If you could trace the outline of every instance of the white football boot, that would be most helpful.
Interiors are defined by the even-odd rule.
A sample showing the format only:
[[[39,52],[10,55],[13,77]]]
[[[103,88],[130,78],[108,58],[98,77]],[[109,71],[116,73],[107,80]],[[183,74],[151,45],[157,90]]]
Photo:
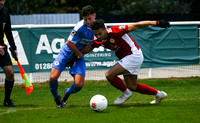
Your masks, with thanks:
[[[127,100],[132,97],[132,93],[128,88],[126,91],[122,93],[122,95],[115,100],[114,103],[115,104],[117,105],[122,104]]]
[[[150,104],[157,104],[161,102],[162,100],[167,98],[167,93],[163,92],[165,91],[163,91],[157,92],[160,94],[157,94],[155,100],[151,101]]]

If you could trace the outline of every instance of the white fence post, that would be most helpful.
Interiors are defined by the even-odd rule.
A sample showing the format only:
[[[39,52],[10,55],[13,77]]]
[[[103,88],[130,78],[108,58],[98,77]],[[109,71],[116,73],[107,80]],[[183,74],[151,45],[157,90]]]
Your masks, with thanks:
[[[33,82],[33,79],[32,74],[34,73],[29,73],[29,78],[30,82]]]
[[[149,68],[148,77],[151,78],[152,78],[152,68]]]

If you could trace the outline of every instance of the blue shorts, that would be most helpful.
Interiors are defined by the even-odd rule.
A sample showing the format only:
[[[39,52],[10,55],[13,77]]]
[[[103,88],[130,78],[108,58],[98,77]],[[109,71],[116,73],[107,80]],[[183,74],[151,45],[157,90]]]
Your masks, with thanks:
[[[57,69],[62,72],[62,71],[66,69],[66,66],[65,65],[67,61],[72,55],[67,55],[69,54],[65,53],[61,50],[57,57],[54,61],[52,67]],[[71,67],[69,72],[70,74],[79,75],[85,76],[85,64],[84,57],[76,61],[72,67]]]

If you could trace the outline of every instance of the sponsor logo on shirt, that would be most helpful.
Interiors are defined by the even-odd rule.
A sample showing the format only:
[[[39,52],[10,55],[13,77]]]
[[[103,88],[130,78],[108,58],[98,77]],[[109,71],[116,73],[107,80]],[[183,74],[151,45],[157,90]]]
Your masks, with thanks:
[[[107,30],[108,33],[111,33],[112,31],[111,27],[110,29],[109,27]]]
[[[112,37],[110,40],[111,43],[115,43],[115,41]]]
[[[91,42],[94,40],[88,39],[83,38],[80,42],[82,44],[88,45],[92,43]]]
[[[75,29],[74,31],[73,29],[70,35],[74,36],[76,33]]]

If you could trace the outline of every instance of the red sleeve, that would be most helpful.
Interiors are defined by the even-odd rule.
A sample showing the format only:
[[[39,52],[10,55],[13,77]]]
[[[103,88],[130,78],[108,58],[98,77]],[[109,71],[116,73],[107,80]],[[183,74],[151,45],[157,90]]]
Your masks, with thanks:
[[[91,48],[92,46],[93,48],[101,46],[101,45],[104,43],[99,41],[93,40],[91,44]]]
[[[118,35],[122,35],[121,36],[125,34],[126,33],[128,33],[128,25],[124,25],[122,26],[115,26],[111,27],[112,29],[112,33],[114,33]]]

